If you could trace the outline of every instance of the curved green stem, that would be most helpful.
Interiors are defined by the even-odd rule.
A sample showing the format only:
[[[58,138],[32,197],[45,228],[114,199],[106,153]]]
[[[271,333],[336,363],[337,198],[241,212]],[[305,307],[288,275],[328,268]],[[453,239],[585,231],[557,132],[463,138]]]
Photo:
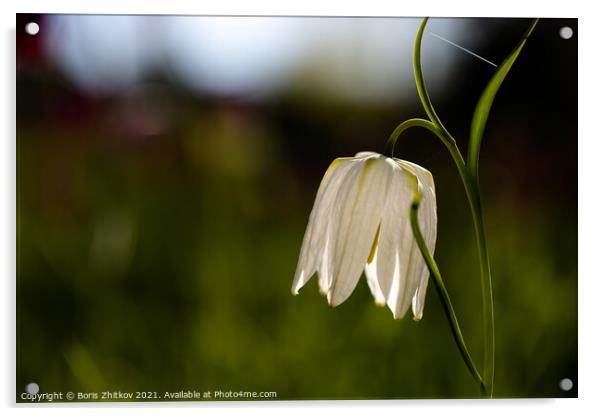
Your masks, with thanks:
[[[483,219],[481,208],[480,193],[474,178],[472,192],[467,191],[470,206],[475,230],[480,267],[484,334],[484,372],[483,374],[486,391],[489,397],[493,397],[495,346],[494,315],[494,307],[492,281],[489,258],[485,235]]]
[[[461,331],[454,309],[437,265],[434,259],[430,253],[420,230],[418,223],[417,213],[422,196],[419,191],[415,197],[411,206],[410,217],[413,234],[425,262],[429,270],[431,279],[434,283],[456,343],[464,361],[473,377],[480,387],[483,394],[486,390],[483,380],[476,367],[468,350]]]
[[[397,140],[402,133],[406,130],[413,127],[422,127],[430,130],[441,138],[441,139],[445,144],[445,138],[440,133],[436,126],[431,122],[427,120],[419,118],[415,118],[413,119],[409,119],[403,122],[395,128],[386,143],[385,148],[383,154],[388,155],[393,158],[394,154],[394,151]]]
[[[480,263],[484,333],[484,359],[483,382],[486,395],[492,397],[493,391],[495,354],[494,339],[494,316],[492,282],[481,208],[480,192],[477,179],[468,169],[454,139],[444,126],[435,111],[425,86],[421,65],[421,42],[428,18],[424,18],[419,28],[416,38],[414,50],[414,71],[419,96],[425,110],[433,125],[423,125],[436,134],[443,142],[449,151],[461,177],[470,206],[476,238]]]
[[[430,97],[426,89],[421,67],[421,45],[423,34],[429,17],[425,17],[422,22],[418,30],[414,46],[414,51],[413,64],[415,79],[420,100],[429,118],[436,126],[440,128],[444,138],[448,142],[455,145],[455,140],[443,125],[443,124],[437,115],[430,99]]]
[[[488,254],[483,229],[482,216],[480,212],[480,200],[478,196],[478,188],[475,181],[471,177],[463,158],[454,141],[449,141],[443,130],[432,121],[416,118],[407,120],[395,128],[388,140],[385,147],[385,153],[393,157],[395,145],[401,134],[406,130],[413,127],[421,127],[430,131],[438,137],[449,151],[459,172],[467,194],[477,236],[481,266],[486,265],[486,273],[481,269],[481,276],[490,276]],[[426,258],[425,260],[434,279],[439,280],[436,283],[441,300],[447,315],[449,323],[460,352],[474,377],[474,365],[471,360],[466,359],[470,357],[461,335],[460,329],[448,295],[435,263],[431,256],[431,266]],[[494,355],[486,355],[493,344],[489,344],[489,340],[493,341],[493,310],[488,308],[493,305],[492,298],[488,298],[488,303],[483,305],[486,316],[490,316],[490,320],[486,318],[485,339],[485,363],[489,363],[488,359]],[[478,380],[482,395],[491,397],[492,379],[489,384],[479,375]],[[483,282],[482,278],[481,282],[484,291],[491,293],[491,286],[487,284],[490,280]],[[488,368],[486,364],[484,373],[489,375]],[[493,362],[489,368],[493,371]],[[432,264],[436,271],[430,269]],[[486,299],[485,292],[482,299]],[[487,326],[490,321],[492,326]],[[460,342],[458,341],[458,333]]]

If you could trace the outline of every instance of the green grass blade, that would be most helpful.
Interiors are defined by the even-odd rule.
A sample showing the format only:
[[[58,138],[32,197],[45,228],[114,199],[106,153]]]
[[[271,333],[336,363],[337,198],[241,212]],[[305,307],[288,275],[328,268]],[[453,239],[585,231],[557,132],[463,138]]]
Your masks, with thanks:
[[[500,87],[536,25],[539,19],[534,19],[531,23],[528,29],[514,49],[498,68],[487,85],[478,102],[474,112],[471,125],[469,143],[467,161],[468,168],[472,175],[476,178],[478,174],[478,163],[481,144],[484,131],[493,101]]]

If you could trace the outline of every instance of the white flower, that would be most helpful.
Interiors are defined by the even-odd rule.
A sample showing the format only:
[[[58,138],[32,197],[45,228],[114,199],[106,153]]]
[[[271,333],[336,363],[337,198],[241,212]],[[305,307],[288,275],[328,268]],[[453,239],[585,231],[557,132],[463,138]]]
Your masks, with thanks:
[[[415,320],[421,320],[429,275],[428,270],[413,236],[410,220],[410,206],[417,192],[422,192],[422,200],[418,213],[419,225],[430,252],[434,253],[437,223],[435,190],[432,176],[429,171],[415,164],[395,158],[389,158],[374,152],[362,152],[351,158],[339,158],[333,161],[321,182],[303,241],[299,260],[291,291],[296,295],[314,273],[318,273],[320,292],[326,295],[329,304],[334,307],[345,301],[350,295],[364,271],[371,291],[377,304],[382,305],[386,303],[393,313],[394,319],[401,319],[411,304]]]

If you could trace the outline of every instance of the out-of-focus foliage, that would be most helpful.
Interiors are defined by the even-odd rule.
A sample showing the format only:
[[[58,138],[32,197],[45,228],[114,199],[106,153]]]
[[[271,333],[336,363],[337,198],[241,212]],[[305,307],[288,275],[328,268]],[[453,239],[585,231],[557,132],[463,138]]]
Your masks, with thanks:
[[[364,281],[345,304],[331,310],[319,293],[315,279],[294,298],[290,288],[306,223],[321,176],[332,159],[364,150],[381,150],[390,131],[404,118],[422,114],[418,99],[395,106],[361,105],[328,99],[297,86],[266,101],[197,95],[163,78],[152,78],[121,94],[95,97],[80,93],[52,67],[41,64],[32,41],[18,36],[17,109],[17,392],[30,381],[40,384],[40,392],[121,390],[126,391],[230,390],[277,391],[279,399],[372,398],[453,398],[478,396],[478,390],[459,356],[434,291],[429,290],[423,321],[394,321],[387,309],[375,306]],[[569,23],[576,32],[576,20],[543,19],[496,97],[480,159],[486,228],[492,259],[497,335],[496,397],[576,396],[559,388],[559,381],[567,377],[577,382],[576,42],[558,38],[557,29]],[[439,227],[436,257],[475,360],[481,361],[480,291],[475,242],[463,190],[445,148],[426,132],[412,132],[398,141],[397,154],[432,170],[438,194]],[[468,137],[471,112],[492,70],[467,56],[462,62],[466,72],[442,94],[432,97],[438,112],[457,138]],[[505,56],[527,26],[528,20],[504,21],[483,52],[493,59]],[[432,61],[422,62],[427,83]]]

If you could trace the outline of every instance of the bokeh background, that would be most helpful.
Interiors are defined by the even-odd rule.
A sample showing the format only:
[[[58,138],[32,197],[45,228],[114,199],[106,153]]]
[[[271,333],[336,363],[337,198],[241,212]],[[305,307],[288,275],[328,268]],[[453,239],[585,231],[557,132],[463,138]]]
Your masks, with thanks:
[[[423,321],[393,320],[390,311],[374,305],[364,278],[347,302],[332,310],[319,294],[315,278],[295,298],[289,293],[302,238],[318,184],[331,159],[366,150],[381,151],[393,127],[409,117],[424,116],[413,82],[412,49],[419,18],[343,18],[18,15],[17,22],[17,395],[30,382],[38,383],[41,391],[144,391],[213,390],[276,391],[279,399],[466,398],[479,393],[457,351],[434,289],[428,292]],[[480,156],[484,211],[493,271],[497,338],[496,397],[576,397],[577,391],[577,19],[542,19],[496,97]],[[500,64],[528,26],[529,19],[432,19],[423,40],[423,70],[438,114],[465,150],[472,111],[494,68],[430,35],[440,35]],[[460,179],[445,148],[425,131],[415,130],[399,139],[397,155],[431,169],[437,188],[439,223],[436,255],[470,349],[479,364],[482,359],[480,288],[476,250],[470,216]],[[29,36],[23,28],[30,22],[39,23],[39,34]],[[565,377],[575,385],[568,393],[558,386]],[[571,26],[573,38],[563,39],[558,30]]]

